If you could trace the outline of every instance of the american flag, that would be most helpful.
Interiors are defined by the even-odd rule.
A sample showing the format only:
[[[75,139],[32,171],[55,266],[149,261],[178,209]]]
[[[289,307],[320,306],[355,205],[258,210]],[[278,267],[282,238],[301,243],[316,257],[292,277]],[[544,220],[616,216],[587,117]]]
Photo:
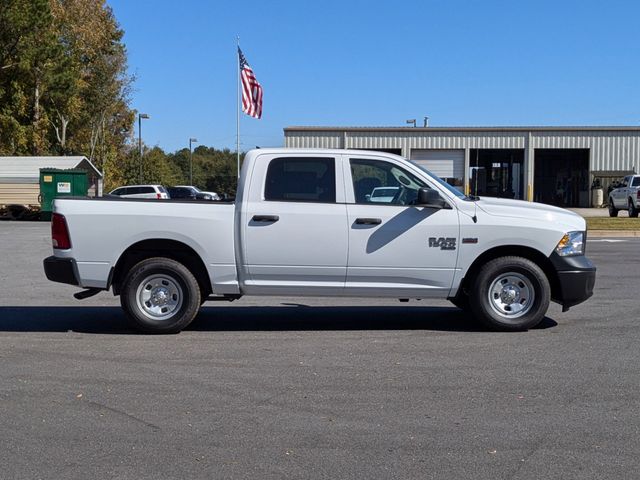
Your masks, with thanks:
[[[238,46],[241,83],[242,87],[242,110],[248,115],[255,118],[260,119],[262,114],[262,106],[263,90],[242,52]]]

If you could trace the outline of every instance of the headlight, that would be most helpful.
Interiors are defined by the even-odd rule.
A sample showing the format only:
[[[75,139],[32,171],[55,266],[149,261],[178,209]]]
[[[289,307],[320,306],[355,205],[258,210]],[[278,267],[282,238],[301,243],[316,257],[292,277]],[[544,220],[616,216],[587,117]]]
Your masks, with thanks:
[[[585,244],[584,242],[585,232],[579,231],[574,232],[569,232],[562,237],[556,248],[556,252],[561,256],[568,256],[583,255],[585,251]]]

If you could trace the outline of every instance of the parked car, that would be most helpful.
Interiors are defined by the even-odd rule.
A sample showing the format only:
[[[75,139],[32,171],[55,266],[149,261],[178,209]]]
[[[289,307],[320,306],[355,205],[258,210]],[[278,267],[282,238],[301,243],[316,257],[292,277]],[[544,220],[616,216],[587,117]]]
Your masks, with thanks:
[[[376,187],[369,196],[368,200],[373,203],[391,203],[400,190],[400,187]]]
[[[619,210],[628,210],[629,217],[638,217],[640,209],[640,175],[627,175],[618,184],[609,194],[609,213],[610,217],[617,217]]]
[[[218,201],[222,199],[218,194],[214,192],[202,191],[196,187],[190,186],[179,185],[174,188],[180,188],[187,189],[191,190],[198,199]]]
[[[116,196],[123,198],[143,198],[164,199],[168,199],[169,197],[167,190],[161,185],[134,185],[132,186],[125,186],[117,188],[110,192],[109,195]]]
[[[511,199],[468,197],[418,165],[389,153],[356,150],[284,149],[249,150],[243,162],[236,203],[196,202],[190,205],[170,200],[161,203],[127,199],[127,209],[109,199],[55,199],[52,223],[53,255],[43,260],[47,279],[86,288],[75,297],[86,298],[112,288],[133,325],[146,333],[166,333],[182,331],[195,317],[202,303],[208,300],[235,300],[245,295],[382,297],[402,299],[448,299],[494,329],[525,330],[542,322],[551,300],[561,304],[564,311],[588,299],[594,291],[596,268],[585,255],[586,225],[582,217],[570,211],[543,204]],[[365,199],[375,181],[403,190],[388,204],[372,204]]]
[[[192,189],[181,187],[167,187],[167,189],[170,199],[184,199],[197,200],[197,194]]]

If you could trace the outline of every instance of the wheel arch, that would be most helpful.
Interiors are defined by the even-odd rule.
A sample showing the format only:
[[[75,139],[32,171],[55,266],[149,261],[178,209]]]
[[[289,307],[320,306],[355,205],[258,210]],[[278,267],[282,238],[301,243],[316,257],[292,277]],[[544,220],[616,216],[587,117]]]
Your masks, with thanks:
[[[198,282],[203,297],[210,295],[212,290],[210,278],[204,262],[198,253],[190,246],[180,241],[168,239],[157,238],[143,240],[135,243],[130,246],[121,254],[116,263],[113,270],[110,283],[113,288],[114,295],[120,294],[120,287],[123,282],[128,271],[137,263],[148,258],[159,257],[169,258],[181,263],[190,270]]]
[[[457,297],[468,294],[468,289],[473,278],[475,278],[482,266],[494,259],[507,256],[515,256],[525,258],[537,264],[543,271],[549,281],[551,289],[551,298],[559,298],[560,294],[560,285],[557,273],[550,259],[543,253],[535,248],[519,245],[504,245],[491,248],[478,256],[470,266],[461,282]]]

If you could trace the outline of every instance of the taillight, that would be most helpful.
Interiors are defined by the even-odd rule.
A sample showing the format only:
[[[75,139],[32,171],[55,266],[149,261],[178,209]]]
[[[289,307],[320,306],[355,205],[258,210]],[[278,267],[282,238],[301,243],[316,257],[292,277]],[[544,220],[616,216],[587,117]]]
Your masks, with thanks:
[[[71,249],[71,243],[68,229],[66,220],[64,216],[53,212],[51,225],[52,237],[52,242],[53,248],[58,249]]]
[[[156,196],[157,194],[157,199],[161,199],[162,198],[161,193],[157,193]]]
[[[639,201],[640,199],[640,188],[637,192],[637,197]]]

